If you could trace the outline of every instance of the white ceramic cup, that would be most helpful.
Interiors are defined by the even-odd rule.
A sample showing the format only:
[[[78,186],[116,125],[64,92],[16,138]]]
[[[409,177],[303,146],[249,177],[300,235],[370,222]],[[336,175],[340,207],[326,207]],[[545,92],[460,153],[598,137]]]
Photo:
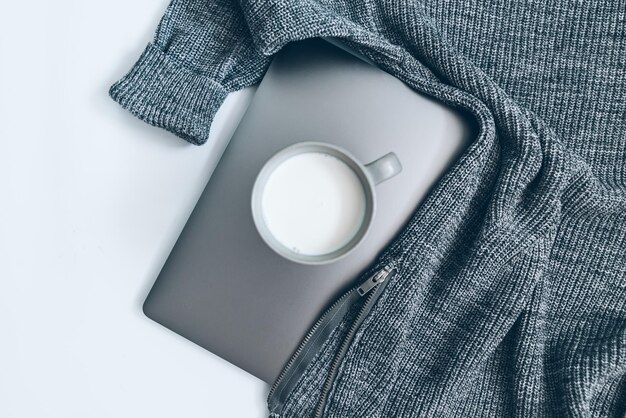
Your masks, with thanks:
[[[370,228],[376,211],[376,197],[375,186],[380,183],[389,179],[403,171],[399,160],[395,154],[391,152],[367,164],[362,164],[346,150],[331,144],[320,142],[305,141],[289,146],[278,152],[267,161],[258,174],[252,190],[251,203],[253,220],[259,233],[268,246],[280,255],[294,262],[306,264],[326,264],[344,257],[357,247],[363,240]],[[321,153],[337,158],[347,166],[357,177],[365,197],[363,218],[355,233],[344,246],[324,254],[304,254],[289,248],[276,238],[268,226],[264,215],[262,202],[266,184],[276,168],[289,159],[297,155],[306,153]]]

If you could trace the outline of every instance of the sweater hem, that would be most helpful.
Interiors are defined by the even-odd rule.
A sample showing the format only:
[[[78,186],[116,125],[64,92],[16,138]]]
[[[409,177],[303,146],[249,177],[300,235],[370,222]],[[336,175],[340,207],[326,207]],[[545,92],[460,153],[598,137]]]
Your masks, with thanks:
[[[228,94],[228,90],[215,80],[194,72],[163,52],[153,44],[149,44],[139,59],[127,74],[110,88],[109,95],[124,108],[140,119],[154,126],[168,130],[183,139],[195,145],[202,145],[208,140],[212,120]]]

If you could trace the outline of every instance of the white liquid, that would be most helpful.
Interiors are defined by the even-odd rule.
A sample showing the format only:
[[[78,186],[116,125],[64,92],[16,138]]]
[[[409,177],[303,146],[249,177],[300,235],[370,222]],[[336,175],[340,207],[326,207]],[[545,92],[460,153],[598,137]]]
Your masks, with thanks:
[[[268,229],[279,242],[296,253],[307,255],[324,255],[344,247],[358,231],[364,219],[366,206],[366,197],[362,184],[352,169],[339,159],[326,153],[316,152],[306,152],[289,158],[276,167],[269,177],[264,188],[261,204],[263,216]]]

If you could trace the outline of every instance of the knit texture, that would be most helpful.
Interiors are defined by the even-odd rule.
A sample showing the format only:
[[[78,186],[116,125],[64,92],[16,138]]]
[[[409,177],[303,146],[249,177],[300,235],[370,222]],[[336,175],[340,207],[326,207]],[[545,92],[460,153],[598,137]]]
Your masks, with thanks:
[[[288,42],[319,36],[338,37],[416,90],[469,114],[480,128],[470,147],[439,182],[402,231],[375,263],[394,265],[398,272],[361,326],[341,364],[324,409],[325,417],[412,417],[425,416],[622,417],[626,415],[626,3],[622,0],[505,1],[447,0],[241,0],[240,4],[225,0],[174,0],[169,6],[153,42],[130,73],[112,87],[111,96],[141,118],[196,144],[205,143],[212,117],[227,93],[260,81],[272,55]],[[352,316],[348,315],[305,371],[280,410],[270,411],[271,418],[311,416],[330,362]]]

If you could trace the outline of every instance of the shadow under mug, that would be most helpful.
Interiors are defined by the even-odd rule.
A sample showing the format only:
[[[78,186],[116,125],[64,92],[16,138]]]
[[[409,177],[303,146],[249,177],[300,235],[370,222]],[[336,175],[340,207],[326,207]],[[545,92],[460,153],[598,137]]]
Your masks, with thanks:
[[[315,265],[331,263],[349,254],[364,239],[372,224],[376,210],[376,199],[375,186],[393,177],[402,171],[401,163],[395,153],[391,152],[367,164],[362,164],[346,150],[337,146],[322,142],[306,141],[286,147],[272,156],[265,164],[257,176],[252,190],[251,201],[252,214],[255,225],[261,237],[270,248],[280,255],[289,260],[300,263]],[[270,176],[279,165],[290,158],[303,153],[322,153],[335,157],[347,165],[357,177],[363,189],[365,200],[365,213],[362,222],[357,231],[347,243],[340,248],[328,253],[311,255],[298,253],[284,245],[273,236],[264,219],[262,201],[265,186]]]

